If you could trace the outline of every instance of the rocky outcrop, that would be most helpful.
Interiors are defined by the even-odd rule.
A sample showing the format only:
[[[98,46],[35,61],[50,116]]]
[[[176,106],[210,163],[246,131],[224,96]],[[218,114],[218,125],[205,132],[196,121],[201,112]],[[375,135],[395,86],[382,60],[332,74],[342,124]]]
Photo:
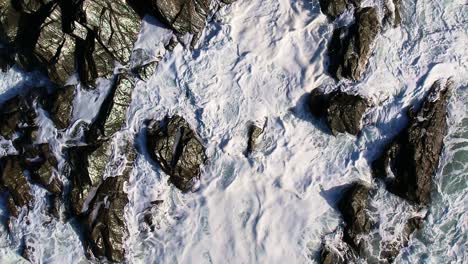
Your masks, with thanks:
[[[413,202],[420,205],[427,205],[430,201],[430,197],[433,181],[433,177],[438,166],[439,160],[443,145],[443,140],[447,131],[446,117],[448,101],[453,84],[450,79],[445,85],[440,81],[435,82],[431,88],[419,111],[415,112],[409,110],[409,126],[401,132],[393,142],[389,144],[380,158],[373,162],[373,168],[375,176],[385,180],[390,191],[409,201]],[[388,169],[392,171],[393,177],[388,174]]]
[[[248,129],[248,138],[247,147],[244,153],[247,158],[250,154],[251,154],[255,147],[258,139],[263,132],[263,128],[260,128],[253,124],[249,124]]]
[[[195,178],[199,177],[200,173],[200,168],[206,161],[205,149],[187,122],[181,116],[176,116],[168,118],[149,127],[147,133],[147,140],[149,151],[152,157],[160,166],[163,171],[170,176],[170,182],[179,189],[185,192],[190,190],[193,185]]]
[[[19,2],[2,0],[2,7],[0,15],[0,40],[13,52],[17,53],[17,63],[27,70],[39,70],[46,74],[56,83],[63,84],[76,70],[81,81],[87,84],[92,84],[96,78],[111,76],[116,61],[123,65],[127,64],[131,55],[133,44],[136,40],[140,27],[140,18],[124,1],[98,0],[70,1],[61,0],[53,1],[25,1]],[[2,56],[2,68],[6,68],[11,62],[11,57]],[[6,54],[4,47],[1,54]]]
[[[330,62],[328,70],[332,76],[338,79],[347,78],[355,81],[360,80],[367,67],[368,61],[373,51],[374,42],[380,31],[380,22],[377,11],[374,7],[366,7],[357,10],[355,13],[355,22],[349,29],[341,28],[335,29],[331,39],[328,51]]]
[[[55,195],[60,196],[62,192],[63,187],[61,182],[58,177],[58,162],[49,145],[47,144],[41,144],[37,145],[32,145],[25,148],[22,155],[24,166],[29,172],[30,177],[33,182],[42,186],[46,189],[51,193]]]
[[[384,17],[383,19],[384,23],[393,27],[397,27],[400,26],[402,18],[401,17],[401,11],[402,1],[400,0],[386,0],[384,6]]]
[[[352,6],[356,7],[356,8],[360,6],[361,2],[361,0],[320,0],[320,6],[323,13],[332,19],[334,19],[342,14],[349,8]]]
[[[320,89],[314,89],[309,96],[308,102],[310,111],[315,117],[326,119],[328,125],[333,134],[344,133],[346,132],[353,135],[357,135],[361,129],[362,118],[369,105],[366,99],[363,98],[358,95],[353,95],[338,91],[327,94],[323,93]]]

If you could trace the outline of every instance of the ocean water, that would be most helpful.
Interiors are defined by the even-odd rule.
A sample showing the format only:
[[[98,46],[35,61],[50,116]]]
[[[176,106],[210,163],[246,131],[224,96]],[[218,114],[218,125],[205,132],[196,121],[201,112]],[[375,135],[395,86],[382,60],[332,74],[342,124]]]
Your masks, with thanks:
[[[424,227],[413,235],[407,248],[402,250],[395,263],[465,263],[468,259],[465,247],[467,226],[466,206],[468,143],[468,86],[467,33],[468,7],[463,0],[429,1],[403,1],[402,27],[385,29],[375,42],[375,50],[363,80],[357,83],[344,82],[336,83],[326,74],[326,48],[334,27],[320,11],[318,0],[239,1],[211,15],[196,49],[185,49],[179,44],[172,53],[161,48],[169,41],[171,34],[151,18],[146,18],[135,47],[147,50],[160,61],[156,71],[148,81],[136,80],[125,128],[117,134],[113,144],[118,148],[122,138],[134,141],[138,155],[129,181],[125,188],[129,198],[125,216],[129,232],[125,245],[127,263],[316,263],[323,236],[334,233],[342,221],[335,207],[341,193],[336,188],[358,180],[372,182],[370,164],[379,155],[383,147],[406,125],[406,108],[419,102],[436,79],[453,77],[456,85],[450,100],[448,118],[449,128],[432,195],[433,201],[428,209]],[[0,263],[26,262],[17,254],[21,244],[35,247],[34,259],[42,263],[88,263],[73,221],[54,220],[45,214],[45,191],[36,186],[33,191],[36,198],[34,208],[18,221],[10,224],[14,232],[7,234],[5,226],[0,225]],[[183,194],[168,183],[168,177],[149,159],[143,142],[145,120],[158,120],[173,113],[183,116],[197,133],[206,147],[209,160],[192,192]],[[360,94],[370,99],[374,106],[366,113],[362,134],[357,137],[344,134],[335,137],[329,134],[325,125],[311,116],[306,110],[305,101],[307,93],[320,86],[328,90],[340,87],[347,91]],[[391,240],[390,226],[401,229],[403,220],[415,213],[400,199],[381,190],[373,204],[382,223],[377,236]],[[14,68],[6,73],[0,73],[0,101],[27,87],[48,84],[41,76],[23,73],[20,69]],[[107,80],[99,80],[97,92],[81,90],[75,101],[74,120],[93,120],[96,108],[106,94]],[[254,152],[248,159],[243,154],[247,144],[247,128],[250,121],[265,129]],[[50,122],[41,118],[41,140],[51,143],[57,152],[70,133],[60,140]],[[143,217],[154,200],[164,201],[151,211],[157,226],[153,232],[143,223]],[[336,24],[349,24],[351,14],[345,14]],[[378,5],[380,1],[363,1],[364,6]],[[5,207],[0,206],[0,216],[5,216]],[[12,150],[2,148],[2,154]],[[93,100],[96,107],[87,104]]]

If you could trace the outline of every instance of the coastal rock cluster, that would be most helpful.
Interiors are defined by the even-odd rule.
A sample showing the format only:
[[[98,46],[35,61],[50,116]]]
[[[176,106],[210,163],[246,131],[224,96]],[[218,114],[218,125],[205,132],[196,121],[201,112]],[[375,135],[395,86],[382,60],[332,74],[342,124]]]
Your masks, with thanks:
[[[44,188],[50,197],[49,212],[59,220],[75,219],[82,232],[83,246],[90,260],[120,262],[125,260],[124,240],[128,233],[124,217],[124,209],[128,202],[125,186],[129,178],[137,155],[132,136],[125,128],[126,117],[136,79],[144,81],[148,79],[156,65],[148,60],[142,50],[133,50],[143,17],[151,14],[175,32],[176,39],[183,41],[187,33],[192,35],[191,44],[195,44],[212,6],[209,0],[134,1],[86,0],[68,1],[56,0],[0,0],[0,66],[2,71],[7,71],[15,65],[28,72],[39,71],[53,82],[52,88],[31,87],[0,104],[0,136],[12,144],[12,153],[0,158],[0,192],[5,194],[10,218],[20,218],[28,214],[34,203],[31,186],[38,185]],[[158,126],[148,128],[148,151],[152,153],[151,157],[169,177],[169,181],[177,188],[184,192],[189,191],[200,174],[200,168],[206,160],[205,150],[199,138],[182,117],[174,116],[157,122]],[[100,96],[104,98],[95,112],[95,116],[91,121],[77,120],[74,115],[74,98],[85,90],[93,90],[98,78],[108,78],[109,88]],[[60,138],[68,134],[73,136],[63,144],[44,143],[44,138],[38,138],[43,114],[53,124]],[[31,245],[24,245],[22,255],[32,262],[34,249]],[[175,39],[171,45],[166,46],[169,50],[178,43]],[[226,4],[234,1],[221,1]]]

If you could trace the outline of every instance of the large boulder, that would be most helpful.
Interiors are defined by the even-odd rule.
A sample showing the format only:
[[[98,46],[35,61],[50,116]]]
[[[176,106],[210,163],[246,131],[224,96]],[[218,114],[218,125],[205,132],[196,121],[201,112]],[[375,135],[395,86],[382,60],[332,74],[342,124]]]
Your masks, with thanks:
[[[148,147],[152,157],[160,166],[163,171],[170,176],[170,180],[176,187],[185,192],[190,190],[194,183],[195,178],[199,177],[201,165],[206,161],[205,149],[196,135],[187,122],[181,116],[175,116],[157,123],[154,126],[148,127],[147,136]]]
[[[350,6],[359,7],[361,3],[361,0],[320,0],[320,6],[323,13],[332,19],[334,19],[344,13]]]
[[[396,138],[393,142],[389,144],[380,158],[373,162],[373,169],[375,176],[385,180],[390,191],[409,201],[422,205],[427,205],[430,201],[430,197],[433,181],[433,177],[438,167],[439,159],[443,146],[443,140],[447,131],[446,117],[448,101],[453,84],[449,79],[445,85],[440,80],[433,84],[420,109],[416,113],[409,109],[409,125]],[[390,175],[388,170],[392,170]]]
[[[353,95],[338,91],[333,92],[329,94],[325,94],[319,89],[314,89],[309,96],[308,102],[311,113],[318,118],[325,118],[330,129],[334,135],[346,132],[353,135],[357,135],[361,129],[362,118],[369,105],[366,99],[358,95]]]
[[[368,61],[373,51],[374,42],[380,31],[380,21],[375,7],[366,7],[357,10],[355,13],[355,22],[347,31],[343,28],[337,28],[333,34],[331,42],[330,42],[328,54],[330,58],[330,63],[328,70],[334,77],[339,79],[344,78],[350,79],[355,81],[360,80],[367,67]]]

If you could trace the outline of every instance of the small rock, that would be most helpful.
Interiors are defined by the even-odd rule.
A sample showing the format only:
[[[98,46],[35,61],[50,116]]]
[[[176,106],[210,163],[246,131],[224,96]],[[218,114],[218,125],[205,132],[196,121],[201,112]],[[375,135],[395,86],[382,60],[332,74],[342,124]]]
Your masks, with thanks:
[[[256,145],[256,142],[259,137],[263,132],[263,128],[260,128],[254,125],[255,124],[250,124],[248,128],[248,142],[247,147],[245,152],[245,156],[249,156],[250,154],[254,149]]]
[[[361,129],[362,118],[368,107],[368,101],[358,95],[352,95],[339,91],[328,94],[325,94],[318,89],[314,89],[309,96],[309,108],[311,112],[315,117],[320,118],[324,117],[326,120],[329,127],[334,135],[346,132],[353,135],[357,135]]]
[[[361,0],[320,0],[320,5],[322,12],[333,20],[337,17],[344,13],[350,6],[359,7],[361,3]]]
[[[189,191],[193,185],[193,180],[200,176],[200,167],[206,160],[205,149],[187,122],[181,116],[175,116],[157,124],[156,127],[149,127],[147,135],[148,147],[153,158],[161,167],[164,172],[170,176],[170,182],[174,184],[177,188],[184,192]]]

